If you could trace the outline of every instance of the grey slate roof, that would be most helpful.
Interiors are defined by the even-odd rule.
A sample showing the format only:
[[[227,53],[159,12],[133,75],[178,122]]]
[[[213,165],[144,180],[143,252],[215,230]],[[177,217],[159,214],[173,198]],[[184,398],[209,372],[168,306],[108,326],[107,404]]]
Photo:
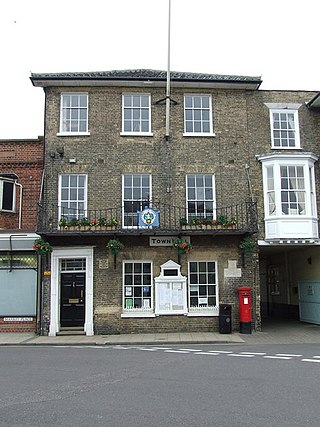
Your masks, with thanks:
[[[69,80],[120,80],[140,80],[165,81],[167,77],[167,72],[162,70],[140,69],[133,69],[129,70],[118,70],[95,72],[75,72],[53,73],[31,73],[31,80],[43,79],[48,80],[54,80],[58,79]],[[226,75],[199,73],[182,72],[170,71],[170,77],[171,81],[200,82],[220,82],[255,83],[259,85],[262,81],[260,76],[248,76]]]

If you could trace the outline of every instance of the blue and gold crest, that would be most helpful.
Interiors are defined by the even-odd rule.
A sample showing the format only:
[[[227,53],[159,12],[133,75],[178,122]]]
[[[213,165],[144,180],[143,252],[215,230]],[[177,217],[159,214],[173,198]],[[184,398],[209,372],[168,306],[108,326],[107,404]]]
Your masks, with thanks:
[[[156,211],[149,207],[147,207],[142,211],[137,211],[138,215],[138,225],[143,227],[148,226],[159,226],[159,211]]]

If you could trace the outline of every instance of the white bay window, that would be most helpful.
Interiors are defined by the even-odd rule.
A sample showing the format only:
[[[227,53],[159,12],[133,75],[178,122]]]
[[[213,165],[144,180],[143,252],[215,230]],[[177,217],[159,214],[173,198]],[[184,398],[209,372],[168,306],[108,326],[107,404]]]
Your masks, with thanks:
[[[308,153],[291,155],[273,154],[258,157],[263,166],[263,178],[264,194],[266,239],[279,238],[313,238],[318,237],[317,219],[315,193],[314,164],[317,159],[315,155]]]

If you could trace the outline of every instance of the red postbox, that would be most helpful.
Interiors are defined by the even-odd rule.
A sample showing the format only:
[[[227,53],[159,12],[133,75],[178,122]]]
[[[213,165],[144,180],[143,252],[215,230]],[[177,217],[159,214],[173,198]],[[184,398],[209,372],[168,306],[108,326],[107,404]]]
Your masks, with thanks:
[[[239,311],[240,329],[240,333],[249,334],[251,334],[251,318],[252,320],[251,311],[251,292],[252,288],[250,287],[239,287],[238,289],[239,303]]]

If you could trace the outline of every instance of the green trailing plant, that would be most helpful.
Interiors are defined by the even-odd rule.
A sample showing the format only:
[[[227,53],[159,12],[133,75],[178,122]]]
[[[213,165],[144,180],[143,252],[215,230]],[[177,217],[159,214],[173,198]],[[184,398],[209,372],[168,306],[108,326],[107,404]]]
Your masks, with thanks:
[[[112,254],[117,255],[124,247],[123,243],[118,239],[110,239],[107,245],[107,247],[111,252]]]
[[[62,217],[59,221],[59,226],[63,228],[68,228],[68,222],[66,218]]]
[[[107,224],[107,225],[116,226],[120,223],[119,222],[118,219],[114,218],[112,218]]]
[[[226,215],[220,214],[218,215],[217,216],[217,223],[218,225],[227,226],[228,222],[228,219]]]
[[[248,236],[246,237],[244,237],[240,242],[240,248],[243,252],[247,253],[251,253],[255,251],[256,249],[256,243],[254,239],[252,237]]]
[[[231,217],[231,218],[227,220],[227,225],[228,225],[232,226],[237,224],[237,221],[235,217]]]
[[[180,226],[184,226],[188,225],[188,220],[185,218],[180,218]]]
[[[90,221],[87,217],[83,217],[80,221],[80,225],[83,226],[90,226]]]
[[[40,238],[35,240],[33,245],[33,249],[38,253],[36,254],[42,255],[46,254],[51,253],[53,249],[51,245],[47,242]]]
[[[201,219],[197,217],[192,217],[189,222],[190,225],[194,226],[201,225]]]
[[[106,226],[107,224],[107,222],[105,218],[104,217],[100,217],[97,223],[98,226]]]

